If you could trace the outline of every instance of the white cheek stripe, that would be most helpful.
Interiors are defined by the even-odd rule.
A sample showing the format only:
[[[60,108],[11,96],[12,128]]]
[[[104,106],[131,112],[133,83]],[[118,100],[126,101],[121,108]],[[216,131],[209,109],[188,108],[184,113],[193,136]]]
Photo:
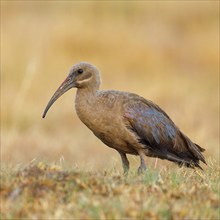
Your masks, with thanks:
[[[81,80],[82,81],[77,81],[78,84],[83,84],[81,83],[88,82],[92,77],[92,76],[87,79]]]

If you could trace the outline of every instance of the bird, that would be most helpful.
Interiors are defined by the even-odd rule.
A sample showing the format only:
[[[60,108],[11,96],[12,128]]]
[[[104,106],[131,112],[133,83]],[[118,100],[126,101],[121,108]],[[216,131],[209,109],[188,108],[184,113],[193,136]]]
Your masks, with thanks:
[[[100,73],[97,67],[87,62],[81,62],[72,66],[65,80],[58,88],[48,103],[43,113],[44,119],[48,111],[55,101],[62,95],[69,90],[73,88],[77,88],[75,99],[75,110],[79,118],[94,134],[98,138],[107,146],[116,150],[120,155],[124,172],[126,175],[130,167],[127,154],[136,155],[140,157],[140,165],[137,170],[138,174],[143,173],[148,169],[145,163],[145,156],[159,158],[163,160],[167,160],[177,164],[181,167],[184,166],[191,168],[203,168],[199,165],[201,160],[206,165],[205,156],[201,153],[206,150],[193,142],[178,128],[165,111],[160,108],[157,104],[136,94],[128,92],[112,90],[99,90],[101,82]]]

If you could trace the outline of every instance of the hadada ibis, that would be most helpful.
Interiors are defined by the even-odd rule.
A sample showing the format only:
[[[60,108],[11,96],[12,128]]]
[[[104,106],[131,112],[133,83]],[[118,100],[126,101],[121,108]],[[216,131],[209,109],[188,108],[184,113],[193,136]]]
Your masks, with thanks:
[[[140,173],[146,170],[144,158],[146,156],[169,160],[179,165],[193,168],[197,167],[201,168],[198,162],[206,163],[202,152],[206,150],[194,143],[184,134],[180,130],[166,113],[156,104],[138,95],[132,93],[112,90],[103,91],[99,90],[100,84],[100,74],[98,69],[94,66],[85,62],[80,62],[72,67],[67,77],[54,94],[47,105],[43,114],[43,118],[46,116],[47,112],[54,102],[63,94],[73,87],[77,88],[75,100],[75,106],[76,112],[81,121],[105,144],[111,148],[117,150],[121,157],[125,174],[129,169],[129,163],[126,154],[138,155],[140,158],[140,165],[137,171]]]

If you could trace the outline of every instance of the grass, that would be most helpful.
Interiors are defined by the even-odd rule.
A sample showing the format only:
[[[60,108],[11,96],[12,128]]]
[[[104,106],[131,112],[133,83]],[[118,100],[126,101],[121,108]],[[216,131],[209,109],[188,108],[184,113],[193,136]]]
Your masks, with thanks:
[[[209,159],[209,164],[204,171],[181,168],[169,169],[165,168],[158,170],[149,169],[145,174],[138,176],[133,169],[126,177],[117,171],[90,172],[64,166],[61,164],[49,164],[43,161],[33,162],[23,166],[11,167],[3,167],[1,174],[1,219],[69,219],[120,219],[124,218],[145,219],[219,219],[219,188],[220,180],[219,175],[220,167],[213,159]]]

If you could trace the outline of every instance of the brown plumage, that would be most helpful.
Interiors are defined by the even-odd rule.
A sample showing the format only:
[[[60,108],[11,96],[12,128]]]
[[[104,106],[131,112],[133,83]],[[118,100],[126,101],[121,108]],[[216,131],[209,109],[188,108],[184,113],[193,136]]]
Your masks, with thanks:
[[[104,143],[108,146],[118,151],[121,157],[123,166],[125,172],[129,171],[129,162],[125,154],[140,155],[140,166],[137,171],[139,172],[147,169],[144,161],[144,156],[156,157],[174,162],[180,165],[184,165],[188,167],[200,167],[199,161],[206,163],[204,157],[201,152],[205,150],[198,145],[194,143],[185,135],[181,132],[167,114],[157,105],[152,102],[132,93],[109,90],[109,91],[99,91],[100,81],[100,75],[98,69],[89,63],[82,62],[73,66],[70,71],[68,76],[54,94],[44,111],[43,118],[45,117],[47,112],[51,106],[60,96],[73,87],[77,88],[75,103],[75,108],[78,116],[83,123]]]

